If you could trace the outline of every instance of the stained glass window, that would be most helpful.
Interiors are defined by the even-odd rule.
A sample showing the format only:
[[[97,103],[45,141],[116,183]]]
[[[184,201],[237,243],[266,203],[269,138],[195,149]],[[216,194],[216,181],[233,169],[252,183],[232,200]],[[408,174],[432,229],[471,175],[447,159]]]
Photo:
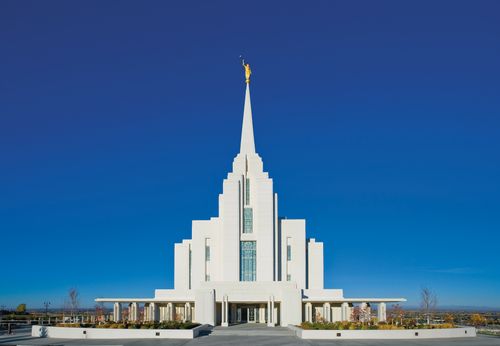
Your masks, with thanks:
[[[244,207],[243,224],[243,233],[252,233],[253,231],[253,212],[252,208],[250,208],[246,207],[245,209]]]
[[[240,241],[240,281],[256,281],[256,241]]]
[[[249,205],[250,203],[250,179],[248,178],[246,178],[245,191],[245,205]]]

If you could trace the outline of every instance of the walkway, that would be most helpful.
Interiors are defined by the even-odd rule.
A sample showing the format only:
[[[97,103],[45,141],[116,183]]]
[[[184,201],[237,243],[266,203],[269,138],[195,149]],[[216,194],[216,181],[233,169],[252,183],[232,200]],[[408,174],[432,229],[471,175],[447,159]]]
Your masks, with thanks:
[[[478,336],[477,338],[447,339],[391,340],[302,340],[290,334],[284,335],[278,334],[289,331],[281,327],[269,328],[265,325],[255,324],[245,324],[224,328],[216,327],[209,336],[203,336],[192,340],[166,339],[157,340],[151,339],[132,339],[100,340],[66,339],[33,338],[27,331],[18,331],[17,335],[9,336],[0,334],[0,345],[27,345],[90,346],[147,346],[151,345],[158,346],[273,346],[325,346],[329,345],[348,346],[399,346],[403,345],[420,346],[500,346],[500,337],[494,337]],[[277,333],[271,335],[267,333]]]
[[[285,327],[269,327],[265,324],[249,323],[244,323],[242,324],[238,324],[232,325],[228,327],[222,327],[218,326],[214,328],[210,336],[220,336],[224,335],[243,336],[290,336],[295,337],[295,333],[289,329]]]

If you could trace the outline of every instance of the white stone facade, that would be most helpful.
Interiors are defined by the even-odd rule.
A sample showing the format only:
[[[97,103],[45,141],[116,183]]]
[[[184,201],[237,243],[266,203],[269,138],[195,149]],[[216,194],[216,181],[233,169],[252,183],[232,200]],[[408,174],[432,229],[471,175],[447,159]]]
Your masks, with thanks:
[[[354,303],[370,315],[370,304],[378,303],[377,316],[379,320],[385,320],[386,302],[400,302],[403,298],[344,298],[342,289],[324,289],[324,243],[306,237],[306,222],[302,219],[281,219],[278,213],[278,197],[273,188],[273,181],[264,170],[262,160],[255,150],[249,83],[246,90],[240,151],[234,159],[231,171],[223,181],[222,192],[219,196],[219,215],[208,220],[193,220],[192,225],[192,238],[175,244],[174,290],[157,289],[154,298],[99,298],[95,301],[114,302],[114,320],[122,320],[122,303],[129,303],[129,319],[140,320],[138,304],[144,304],[142,318],[148,321],[171,320],[191,320],[204,324],[228,326],[233,323],[265,323],[269,326],[299,324],[303,321],[336,321],[352,319]]]

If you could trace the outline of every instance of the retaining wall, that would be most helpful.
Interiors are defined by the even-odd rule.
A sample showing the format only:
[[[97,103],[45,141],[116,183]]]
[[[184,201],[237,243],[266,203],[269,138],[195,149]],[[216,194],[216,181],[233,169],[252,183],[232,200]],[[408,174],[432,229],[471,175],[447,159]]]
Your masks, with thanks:
[[[62,338],[67,339],[153,339],[192,339],[197,337],[201,331],[209,329],[209,325],[202,325],[191,329],[121,329],[99,328],[83,328],[61,327],[35,326],[32,327],[32,336],[35,337]]]
[[[443,329],[420,329],[398,330],[307,330],[294,326],[289,325],[288,328],[292,329],[299,338],[306,339],[417,339],[440,338],[451,338],[474,337],[476,336],[476,329],[473,327],[455,328]]]

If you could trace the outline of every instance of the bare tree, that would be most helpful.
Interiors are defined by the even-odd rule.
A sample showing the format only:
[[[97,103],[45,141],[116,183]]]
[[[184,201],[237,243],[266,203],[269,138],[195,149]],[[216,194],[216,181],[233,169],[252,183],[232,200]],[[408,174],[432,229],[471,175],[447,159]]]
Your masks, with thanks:
[[[402,307],[398,304],[396,304],[392,306],[392,318],[394,322],[395,320],[397,325],[398,324],[402,325],[403,323],[404,312]]]
[[[364,323],[370,322],[371,319],[371,315],[370,308],[366,306],[367,307],[360,307],[359,310],[360,315],[359,316],[359,320]]]
[[[99,303],[95,305],[95,318],[96,322],[99,322],[104,321],[105,317],[104,319],[105,309],[104,304],[103,302],[99,302]]]
[[[362,314],[361,309],[359,306],[356,306],[352,308],[351,313],[351,321],[355,321],[356,322],[360,320],[361,314]]]
[[[69,301],[69,305],[72,319],[74,320],[75,313],[77,312],[79,305],[79,293],[77,289],[76,288],[72,288],[68,291]]]
[[[436,308],[437,304],[437,298],[436,294],[426,287],[421,288],[421,307],[426,317],[427,323],[428,326],[430,323],[430,318],[432,311]]]

